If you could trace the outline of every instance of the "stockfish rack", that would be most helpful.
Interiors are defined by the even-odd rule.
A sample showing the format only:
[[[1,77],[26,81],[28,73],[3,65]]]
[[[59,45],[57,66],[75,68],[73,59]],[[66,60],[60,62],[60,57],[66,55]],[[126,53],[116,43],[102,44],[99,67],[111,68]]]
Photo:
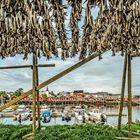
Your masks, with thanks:
[[[24,59],[28,58],[28,54],[33,54],[33,64],[29,66],[21,66],[7,67],[8,69],[17,68],[24,68],[31,67],[33,71],[33,88],[20,96],[10,101],[4,105],[0,106],[0,111],[4,109],[26,97],[32,94],[33,96],[33,118],[33,132],[35,135],[35,107],[36,95],[40,89],[62,77],[72,71],[76,69],[82,65],[99,56],[99,59],[102,59],[101,54],[111,49],[113,57],[117,52],[121,52],[121,55],[126,55],[125,60],[122,84],[122,95],[121,100],[123,103],[123,97],[125,82],[126,73],[126,69],[128,69],[128,97],[129,137],[131,137],[131,118],[132,116],[131,105],[131,55],[134,53],[139,53],[140,45],[140,0],[86,0],[88,1],[80,0],[34,0],[23,0],[25,1],[17,0],[1,0],[0,3],[0,57],[3,58],[10,56],[13,57],[17,54],[24,54]],[[49,59],[52,55],[59,56],[58,45],[61,50],[61,56],[62,60],[66,60],[69,57],[74,57],[79,54],[80,62],[58,74],[46,81],[38,85],[38,73],[37,75],[38,68],[42,65],[38,65],[36,57],[42,55]],[[70,33],[71,39],[67,36],[67,30],[65,24],[67,13],[70,13],[70,17],[69,22],[71,34]],[[99,8],[98,12],[98,16],[94,18],[93,14],[95,6]],[[83,27],[79,27],[79,22],[84,17]],[[81,36],[80,31],[83,31]],[[82,15],[84,11],[85,16]],[[121,122],[119,118],[119,124]]]

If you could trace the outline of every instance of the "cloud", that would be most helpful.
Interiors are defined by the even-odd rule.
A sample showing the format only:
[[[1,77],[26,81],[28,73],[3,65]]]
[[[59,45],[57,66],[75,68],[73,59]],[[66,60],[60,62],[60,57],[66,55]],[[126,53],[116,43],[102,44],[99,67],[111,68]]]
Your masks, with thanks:
[[[52,90],[56,92],[65,91],[71,91],[80,89],[91,92],[104,91],[106,91],[112,93],[120,93],[121,89],[121,82],[123,70],[123,63],[124,57],[121,57],[119,54],[114,57],[111,57],[111,52],[108,52],[103,55],[103,59],[99,61],[98,58],[95,59],[91,61],[77,69],[65,76],[54,82],[48,86],[50,90]],[[15,70],[0,70],[0,90],[15,90],[20,87],[24,89],[25,91],[31,88],[32,84],[32,70],[30,69],[17,69]],[[78,57],[74,58],[70,58],[65,61],[63,61],[59,58],[53,58],[49,61],[42,57],[39,61],[40,64],[53,64],[57,65],[55,67],[47,68],[39,68],[39,78],[40,82],[42,82],[52,77],[62,71],[78,62]],[[133,94],[139,94],[140,86],[139,82],[140,78],[140,73],[139,71],[140,67],[139,62],[139,58],[137,58],[132,60],[132,78]],[[17,65],[32,64],[32,59],[31,55],[27,61],[23,60],[21,56],[15,56],[17,57],[1,60],[0,66],[9,65]],[[127,93],[127,88],[126,91]]]

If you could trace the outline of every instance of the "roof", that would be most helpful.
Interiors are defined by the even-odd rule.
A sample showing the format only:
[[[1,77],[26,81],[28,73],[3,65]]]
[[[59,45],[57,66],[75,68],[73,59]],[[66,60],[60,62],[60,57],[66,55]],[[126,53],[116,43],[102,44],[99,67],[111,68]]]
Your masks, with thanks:
[[[112,50],[114,56],[116,52],[122,52],[122,56],[124,52],[139,52],[140,33],[139,28],[140,30],[140,20],[139,16],[140,10],[140,3],[136,0],[105,0],[102,2],[99,0],[87,0],[85,3],[85,0],[68,0],[68,2],[65,0],[47,0],[49,1],[41,0],[42,1],[36,0],[11,0],[1,0],[0,5],[0,57],[2,58],[10,56],[14,56],[17,54],[24,54],[25,60],[30,53],[37,52],[38,57],[43,56],[47,57],[49,59],[53,55],[58,56],[58,48],[62,49],[61,50],[61,58],[65,59],[68,57],[73,57],[78,54],[80,59],[82,59],[89,55],[93,54],[95,52],[103,52],[106,50]],[[99,8],[97,19],[93,14],[95,6]],[[70,27],[66,26],[65,22],[69,23]],[[79,23],[84,25],[81,27],[79,27]]]
[[[84,91],[82,90],[74,90],[74,93],[84,93]]]

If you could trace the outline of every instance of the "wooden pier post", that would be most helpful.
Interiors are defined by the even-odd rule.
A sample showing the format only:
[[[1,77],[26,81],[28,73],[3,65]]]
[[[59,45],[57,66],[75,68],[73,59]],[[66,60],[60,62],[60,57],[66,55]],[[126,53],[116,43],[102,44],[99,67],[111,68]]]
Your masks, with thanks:
[[[125,54],[124,62],[123,73],[122,81],[121,94],[120,107],[119,111],[118,124],[118,128],[120,131],[121,127],[122,115],[124,102],[124,98],[125,88],[126,80],[126,76],[127,72],[126,74],[127,68],[127,54]]]
[[[128,137],[130,138],[132,135],[132,130],[131,126],[132,122],[132,90],[131,75],[131,57],[129,53],[128,56]]]
[[[33,88],[32,93],[32,97],[33,103],[32,104],[32,108],[33,112],[32,110],[32,116],[33,122],[32,127],[33,135],[35,135],[36,131],[36,92],[37,94],[36,90],[36,86],[37,88],[36,83],[36,71],[37,73],[36,68],[36,54],[34,51],[33,56],[33,60],[32,75],[32,88]]]

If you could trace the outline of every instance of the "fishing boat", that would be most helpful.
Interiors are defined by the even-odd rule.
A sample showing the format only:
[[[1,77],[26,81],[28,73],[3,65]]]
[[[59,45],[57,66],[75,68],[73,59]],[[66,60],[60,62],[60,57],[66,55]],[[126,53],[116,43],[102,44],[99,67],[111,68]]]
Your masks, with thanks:
[[[47,105],[43,105],[42,104],[41,109],[48,109],[48,106]]]
[[[19,112],[23,112],[27,109],[25,105],[19,105],[17,110],[15,111]]]
[[[17,105],[13,105],[9,107],[12,109],[15,110],[19,107]]]
[[[83,111],[83,108],[80,106],[75,106],[75,108],[73,109],[75,112],[79,112]]]
[[[78,123],[82,123],[83,121],[83,115],[79,112],[75,112],[75,118]]]
[[[2,112],[6,113],[9,112],[13,112],[15,110],[13,109],[9,107],[9,108],[4,109]]]
[[[75,118],[78,123],[82,123],[86,122],[91,123],[105,123],[106,121],[106,115],[102,113],[100,113],[99,109],[92,109],[91,111],[87,111],[75,112]]]
[[[28,120],[29,116],[30,118],[30,113],[28,112],[19,114],[16,115],[15,113],[13,120],[16,121],[18,120],[19,115],[21,115],[21,120],[24,121]]]
[[[51,112],[49,111],[44,111],[42,114],[41,119],[42,117],[42,122],[45,123],[49,123],[51,119]]]
[[[30,113],[28,112],[24,113],[21,113],[21,120],[23,121],[28,120],[28,119],[30,115]]]
[[[105,114],[101,113],[99,109],[93,109],[88,113],[89,115],[90,120],[96,123],[102,122],[106,122],[107,117],[106,116]]]

